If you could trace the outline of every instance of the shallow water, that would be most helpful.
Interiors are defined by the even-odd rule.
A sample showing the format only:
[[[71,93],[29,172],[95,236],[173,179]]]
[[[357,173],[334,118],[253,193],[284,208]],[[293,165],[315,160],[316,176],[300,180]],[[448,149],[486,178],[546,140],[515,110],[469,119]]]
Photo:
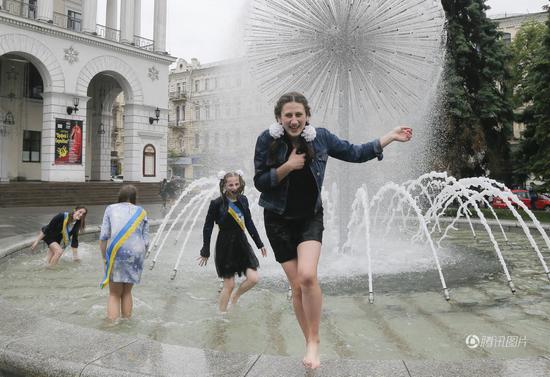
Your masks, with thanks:
[[[431,252],[427,246],[414,246],[409,242],[375,245],[373,259],[375,304],[369,304],[365,257],[331,255],[330,250],[323,250],[319,273],[324,295],[321,329],[323,358],[388,359],[428,359],[451,360],[492,357],[509,358],[543,354],[550,351],[547,337],[550,332],[550,285],[534,252],[526,247],[525,235],[509,233],[511,244],[502,248],[518,293],[511,295],[488,238],[474,241],[465,229],[454,233],[439,252],[446,281],[451,293],[451,302],[444,301],[438,276],[431,260]],[[150,259],[146,263],[141,284],[134,287],[134,317],[112,325],[105,321],[107,290],[99,289],[102,269],[97,243],[83,243],[80,248],[81,263],[72,262],[69,251],[55,270],[47,270],[44,265],[45,252],[17,255],[0,265],[0,294],[16,306],[62,321],[111,332],[153,339],[166,343],[236,352],[299,355],[303,352],[303,340],[289,301],[282,271],[271,255],[266,260],[260,257],[262,280],[256,288],[244,295],[239,304],[223,315],[217,312],[218,280],[211,262],[205,269],[196,265],[200,241],[200,229],[196,229],[186,250],[176,280],[170,281],[169,276],[179,250],[163,250],[154,270],[149,270]],[[487,344],[470,349],[465,342],[467,335],[475,335]],[[550,250],[543,248],[543,254],[550,263]]]

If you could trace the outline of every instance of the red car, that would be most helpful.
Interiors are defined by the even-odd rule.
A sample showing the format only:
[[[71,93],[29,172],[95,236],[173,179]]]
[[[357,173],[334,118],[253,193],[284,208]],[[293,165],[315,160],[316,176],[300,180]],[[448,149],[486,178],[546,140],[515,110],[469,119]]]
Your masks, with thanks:
[[[539,194],[538,193],[536,203],[536,209],[541,210],[550,211],[550,199],[547,195]],[[531,201],[529,196],[529,192],[526,190],[511,190],[527,207],[531,209]],[[491,204],[493,208],[507,208],[507,207],[503,200],[498,197],[494,197]]]

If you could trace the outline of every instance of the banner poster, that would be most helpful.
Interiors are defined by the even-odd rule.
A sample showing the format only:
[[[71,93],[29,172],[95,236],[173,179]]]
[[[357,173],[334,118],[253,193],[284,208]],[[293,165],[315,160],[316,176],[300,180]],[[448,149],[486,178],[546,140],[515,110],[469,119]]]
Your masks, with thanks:
[[[79,120],[72,120],[56,118],[55,127],[55,164],[82,164],[82,143],[83,121]]]

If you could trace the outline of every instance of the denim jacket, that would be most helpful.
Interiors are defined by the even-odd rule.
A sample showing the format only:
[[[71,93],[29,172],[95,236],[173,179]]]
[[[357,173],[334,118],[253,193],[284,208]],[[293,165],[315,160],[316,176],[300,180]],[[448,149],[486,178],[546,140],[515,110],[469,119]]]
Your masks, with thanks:
[[[200,252],[200,256],[209,258],[210,254],[210,245],[211,235],[214,227],[214,223],[219,224],[224,220],[225,216],[230,216],[228,213],[228,206],[226,200],[219,196],[218,198],[211,201],[209,207],[205,222],[203,229],[203,246]],[[247,198],[243,195],[239,195],[236,200],[243,206],[244,210],[243,212],[246,228],[253,239],[258,249],[262,248],[264,246],[257,231],[252,219]]]
[[[288,150],[286,143],[281,143],[275,154],[275,161],[270,161],[269,151],[273,138],[266,129],[257,139],[254,158],[255,170],[254,182],[255,186],[261,193],[259,205],[278,214],[283,214],[286,206],[289,184],[288,176],[280,182],[277,181],[276,169],[286,162]],[[344,140],[340,139],[325,128],[316,128],[316,138],[311,142],[315,155],[309,166],[315,179],[318,192],[317,201],[315,207],[315,213],[322,207],[321,190],[328,158],[330,156],[348,162],[365,162],[376,157],[380,160],[383,158],[382,149],[379,139],[363,144],[354,145]]]

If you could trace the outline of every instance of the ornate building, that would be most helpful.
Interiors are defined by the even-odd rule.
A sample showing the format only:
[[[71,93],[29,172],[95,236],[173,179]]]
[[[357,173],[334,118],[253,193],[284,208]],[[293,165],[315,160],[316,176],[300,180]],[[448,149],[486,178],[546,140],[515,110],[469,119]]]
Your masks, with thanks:
[[[271,110],[264,105],[254,89],[246,63],[243,59],[223,61],[201,65],[197,59],[192,59],[190,64],[183,59],[178,59],[175,66],[169,73],[169,130],[168,147],[170,159],[168,163],[173,175],[191,179],[211,175],[221,169],[238,168],[251,171],[254,145],[260,129],[267,127]]]
[[[98,0],[0,0],[0,177],[1,181],[16,180],[68,181],[109,180],[113,172],[123,174],[126,181],[152,182],[160,180],[166,176],[167,105],[168,67],[175,59],[166,53],[166,24],[167,0],[154,0],[154,31],[152,40],[141,37],[141,0],[120,0],[120,15],[118,0],[106,0],[106,9],[98,9]],[[105,12],[106,25],[97,24],[98,12]],[[115,117],[122,119],[122,126],[118,131],[114,129]],[[114,99],[123,94],[123,105],[117,106]]]

